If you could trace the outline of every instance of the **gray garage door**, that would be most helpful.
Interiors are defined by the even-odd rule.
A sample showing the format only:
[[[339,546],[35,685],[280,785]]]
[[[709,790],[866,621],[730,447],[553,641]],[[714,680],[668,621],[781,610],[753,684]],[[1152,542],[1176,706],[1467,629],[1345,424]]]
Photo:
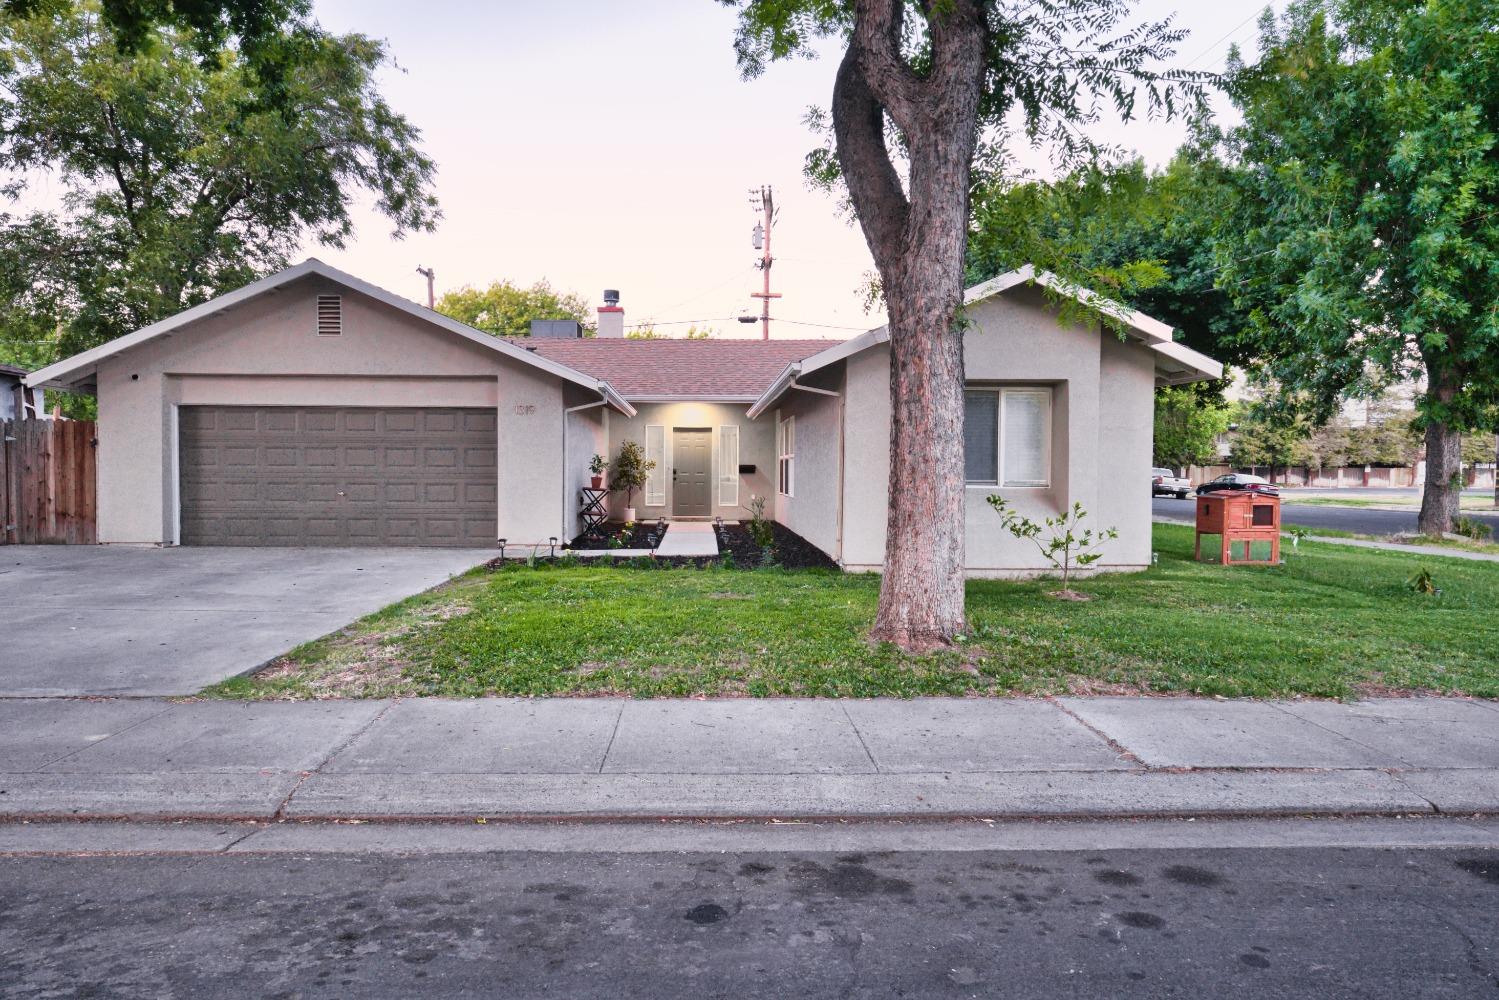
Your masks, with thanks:
[[[202,545],[400,545],[493,546],[496,536],[496,418],[494,410],[412,408],[229,407],[185,406],[180,409],[181,542]]]

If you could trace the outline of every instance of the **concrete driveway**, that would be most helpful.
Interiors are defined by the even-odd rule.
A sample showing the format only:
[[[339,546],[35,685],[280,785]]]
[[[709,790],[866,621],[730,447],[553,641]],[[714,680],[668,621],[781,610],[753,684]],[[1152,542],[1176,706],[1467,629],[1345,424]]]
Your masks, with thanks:
[[[0,546],[0,697],[102,695],[182,695],[255,668],[295,646],[335,630],[368,613],[436,585],[495,556],[494,550],[410,548],[369,549],[58,546]]]

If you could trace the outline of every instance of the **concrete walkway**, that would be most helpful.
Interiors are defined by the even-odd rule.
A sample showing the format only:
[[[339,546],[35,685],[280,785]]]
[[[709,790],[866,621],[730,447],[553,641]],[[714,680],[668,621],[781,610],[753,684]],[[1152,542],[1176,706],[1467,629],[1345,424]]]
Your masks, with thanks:
[[[715,557],[719,552],[716,535],[712,523],[676,521],[670,524],[654,554],[665,557]]]
[[[1389,699],[1352,704],[1129,698],[1058,699],[764,700],[484,699],[262,703],[44,699],[0,701],[0,818],[85,817],[256,819],[520,819],[1037,817],[1499,814],[1499,704],[1455,699]]]

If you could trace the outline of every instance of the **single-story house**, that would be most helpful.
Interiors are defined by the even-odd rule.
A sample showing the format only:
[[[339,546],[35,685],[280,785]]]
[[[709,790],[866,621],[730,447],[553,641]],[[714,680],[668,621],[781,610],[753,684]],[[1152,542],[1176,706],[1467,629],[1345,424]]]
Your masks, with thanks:
[[[313,259],[35,373],[27,379],[99,395],[99,539],[106,543],[273,545],[530,545],[574,538],[591,455],[615,456],[625,440],[638,441],[657,465],[634,505],[640,518],[745,518],[752,495],[770,498],[766,511],[850,569],[878,569],[883,558],[889,437],[889,352],[883,327],[849,340],[635,340],[624,338],[623,312],[613,300],[599,309],[599,336],[581,338],[575,325],[548,323],[529,339],[492,337]],[[1093,323],[1062,325],[1039,287],[1052,279],[1023,269],[976,287],[968,295],[966,461],[969,481],[968,562],[975,574],[1025,573],[1044,567],[1033,548],[1002,534],[983,497],[998,491],[1034,515],[1083,501],[1095,524],[1120,528],[1100,568],[1137,568],[1149,563],[1149,470],[1154,386],[1219,377],[1221,365],[1172,341],[1169,327],[1104,301],[1126,329],[1122,337]]]

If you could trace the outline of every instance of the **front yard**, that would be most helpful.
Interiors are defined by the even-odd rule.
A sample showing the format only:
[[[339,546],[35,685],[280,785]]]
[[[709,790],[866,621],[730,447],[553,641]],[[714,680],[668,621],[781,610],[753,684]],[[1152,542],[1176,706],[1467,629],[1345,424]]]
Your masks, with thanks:
[[[1080,586],[1097,598],[1089,603],[1060,602],[1045,595],[1055,582],[974,581],[967,590],[973,633],[957,651],[914,659],[864,640],[877,598],[878,578],[817,571],[543,566],[476,571],[298,649],[257,677],[224,682],[204,694],[238,698],[368,697],[393,695],[882,696],[1144,692],[1266,697],[1299,695],[1333,697],[1416,690],[1499,698],[1499,565],[1305,543],[1280,567],[1226,569],[1192,563],[1190,527],[1155,525],[1160,566],[1141,574],[1098,577]],[[1405,583],[1423,565],[1433,573],[1440,597],[1414,593]]]

